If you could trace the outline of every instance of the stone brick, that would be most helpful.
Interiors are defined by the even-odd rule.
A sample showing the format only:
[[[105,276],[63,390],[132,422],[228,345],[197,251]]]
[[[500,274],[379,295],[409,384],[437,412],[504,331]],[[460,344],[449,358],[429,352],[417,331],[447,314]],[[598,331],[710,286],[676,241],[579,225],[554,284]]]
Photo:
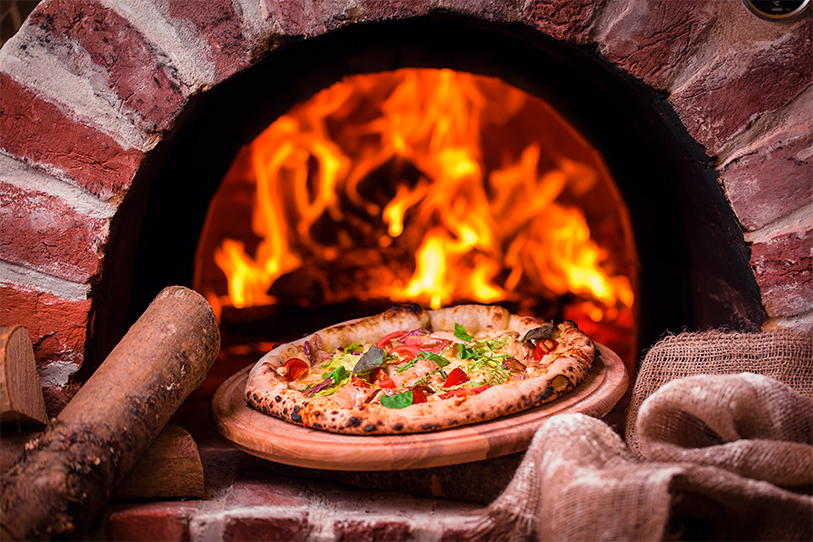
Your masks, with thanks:
[[[0,288],[0,327],[18,324],[27,326],[33,344],[35,356],[38,366],[42,367],[56,361],[72,363],[79,367],[83,361],[89,310],[91,306],[91,300],[69,300],[61,299],[49,293],[3,284]]]
[[[726,165],[721,174],[730,202],[742,225],[749,231],[754,231],[798,208],[813,202],[813,132],[810,125],[806,124],[784,129],[761,141],[757,147]]]
[[[323,2],[319,1],[309,2],[280,2],[276,0],[261,0],[264,10],[275,23],[282,35],[311,37],[325,33],[329,25],[333,27],[339,27],[343,22],[344,17],[353,18],[345,12],[339,10],[335,13],[323,13]]]
[[[770,317],[786,317],[804,313],[813,309],[813,225],[808,225],[779,233],[767,240],[756,242],[752,245],[751,263],[766,311]]]
[[[247,66],[249,62],[249,45],[242,31],[240,19],[235,11],[233,2],[229,0],[207,0],[205,9],[200,9],[200,0],[169,0],[169,15],[184,26],[200,33],[208,43],[210,52],[215,65],[214,83],[221,82],[241,69]]]
[[[62,63],[77,74],[86,74],[93,83],[113,90],[122,100],[121,107],[135,117],[136,123],[149,133],[169,129],[186,102],[176,69],[164,55],[159,51],[125,18],[94,0],[79,2],[72,0],[53,0],[32,12],[26,31],[52,47],[51,52]]]
[[[424,15],[433,10],[435,2],[428,0],[363,0],[361,4],[364,10],[366,19],[371,20],[385,20],[397,18],[402,19]]]
[[[796,25],[773,43],[757,42],[751,47],[740,47],[730,48],[692,79],[689,83],[672,94],[670,101],[692,137],[707,149],[710,155],[714,155],[731,136],[748,127],[761,114],[776,110],[786,104],[810,84],[813,70],[813,44],[811,40],[813,18],[807,17],[804,22]]]
[[[529,24],[551,37],[573,43],[586,43],[590,41],[589,36],[593,19],[604,3],[603,0],[585,0],[577,2],[566,0],[528,0],[525,4],[523,14]]]
[[[307,539],[308,529],[307,514],[303,513],[289,513],[279,517],[275,517],[264,514],[260,517],[246,516],[234,516],[227,520],[223,534],[222,542],[253,541],[301,541]]]
[[[107,222],[102,219],[93,219],[75,212],[64,200],[37,191],[26,191],[4,182],[0,178],[0,221],[3,225],[0,235],[0,257],[6,261],[33,268],[48,274],[74,282],[85,283],[100,270],[99,246],[107,240]]]
[[[385,519],[376,519],[367,521],[349,520],[345,520],[337,521],[333,527],[333,538],[338,541],[369,542],[379,542],[402,541],[411,539],[411,529],[408,523],[401,521]]]
[[[0,147],[13,156],[71,179],[88,192],[104,200],[114,197],[121,198],[129,187],[144,155],[136,149],[125,149],[110,137],[85,124],[78,123],[56,105],[45,101],[4,73],[0,73]]]
[[[104,533],[107,540],[114,541],[147,541],[184,542],[190,540],[188,515],[194,508],[195,504],[179,502],[175,503],[151,503],[142,505],[115,507],[108,516],[104,528]]]
[[[514,2],[494,2],[490,0],[442,0],[436,5],[443,9],[481,19],[498,22],[509,22],[518,18],[518,15],[514,13],[516,8]]]
[[[718,8],[724,0],[685,0],[678,2],[671,0],[631,0],[624,11],[614,22],[600,45],[601,53],[615,65],[657,89],[666,89],[675,76],[677,69],[693,55],[699,42],[713,22]]]

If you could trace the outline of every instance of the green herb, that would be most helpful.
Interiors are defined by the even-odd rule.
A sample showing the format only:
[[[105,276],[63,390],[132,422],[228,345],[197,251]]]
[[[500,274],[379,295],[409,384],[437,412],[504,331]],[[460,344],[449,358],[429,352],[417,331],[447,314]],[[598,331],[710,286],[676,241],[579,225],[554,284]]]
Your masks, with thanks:
[[[360,357],[359,355],[345,353],[341,353],[325,363],[321,364],[321,369],[331,370],[336,368],[343,365],[346,369],[355,365],[359,361]]]
[[[445,367],[451,363],[450,361],[441,355],[429,352],[420,352],[416,358],[417,359],[428,359],[433,361],[441,367]]]
[[[413,403],[413,395],[412,391],[406,391],[392,396],[384,395],[381,398],[381,405],[387,408],[394,409],[400,409],[409,406]]]
[[[381,348],[377,346],[371,346],[358,360],[352,370],[354,374],[362,373],[382,366],[388,357],[387,353]]]
[[[343,348],[346,354],[361,354],[363,350],[363,344],[360,342],[355,342]]]
[[[441,373],[443,379],[444,381],[447,377],[448,379],[448,375],[442,368],[438,368],[412,384],[412,388],[423,385],[427,385],[430,377],[435,374]]]
[[[459,343],[458,348],[458,357],[464,360],[471,359],[475,359],[480,357],[480,353],[472,347],[470,347],[462,343]]]
[[[475,338],[468,333],[464,327],[459,324],[455,323],[454,328],[454,336],[457,338],[466,342],[470,342]]]
[[[342,381],[350,377],[350,375],[347,371],[343,365],[341,365],[329,373],[324,374],[325,379],[329,378],[333,380],[335,386],[339,386]]]
[[[415,358],[413,358],[403,366],[400,368],[396,369],[396,373],[400,374],[410,368],[414,367],[416,362]]]

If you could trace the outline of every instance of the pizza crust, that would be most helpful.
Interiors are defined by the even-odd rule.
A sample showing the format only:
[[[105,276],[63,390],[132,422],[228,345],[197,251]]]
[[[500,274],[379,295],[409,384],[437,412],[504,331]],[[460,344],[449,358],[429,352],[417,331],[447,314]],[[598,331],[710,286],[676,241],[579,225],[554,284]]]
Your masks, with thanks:
[[[425,328],[430,330],[451,329],[456,322],[472,333],[492,331],[513,330],[523,336],[528,331],[545,324],[545,320],[514,315],[499,306],[464,305],[443,309],[426,311],[415,305],[394,307],[378,315],[324,329],[301,339],[274,349],[258,361],[250,372],[246,386],[246,401],[252,407],[264,413],[295,424],[338,433],[364,435],[416,433],[440,430],[489,420],[521,411],[552,401],[575,387],[589,372],[596,351],[593,342],[579,330],[575,323],[567,321],[560,324],[554,332],[559,345],[552,353],[545,373],[541,376],[492,386],[479,394],[411,405],[401,409],[390,409],[376,403],[364,404],[358,407],[342,408],[330,396],[310,397],[288,387],[288,383],[275,371],[292,357],[302,357],[305,343],[319,334],[324,350],[331,351],[356,342],[373,343],[392,331]]]

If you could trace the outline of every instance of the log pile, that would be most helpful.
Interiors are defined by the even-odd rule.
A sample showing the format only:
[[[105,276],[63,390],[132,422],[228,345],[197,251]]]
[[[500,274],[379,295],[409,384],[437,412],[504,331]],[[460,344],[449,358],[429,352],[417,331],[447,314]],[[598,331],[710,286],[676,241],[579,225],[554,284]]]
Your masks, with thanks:
[[[175,286],[161,292],[102,364],[60,414],[51,420],[44,432],[25,444],[22,456],[2,477],[1,525],[0,536],[3,540],[81,539],[99,518],[116,487],[144,454],[186,397],[202,383],[220,348],[220,337],[216,320],[210,306],[200,295],[188,289]],[[182,436],[170,439],[175,443],[185,440]],[[170,443],[171,454],[177,455],[174,444]]]

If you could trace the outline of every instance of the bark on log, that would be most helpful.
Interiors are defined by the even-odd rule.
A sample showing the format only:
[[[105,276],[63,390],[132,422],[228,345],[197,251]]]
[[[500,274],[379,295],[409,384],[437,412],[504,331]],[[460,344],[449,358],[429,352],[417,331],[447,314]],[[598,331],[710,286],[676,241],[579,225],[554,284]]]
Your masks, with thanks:
[[[173,286],[161,292],[107,358],[50,426],[2,480],[2,535],[24,540],[47,539],[80,539],[100,516],[114,488],[142,455],[184,399],[202,383],[219,350],[220,338],[216,320],[210,306],[200,295],[186,288]]]
[[[16,429],[25,428],[41,428],[46,424],[47,416],[39,378],[36,368],[32,344],[27,327],[20,325],[0,328],[0,424],[7,428],[13,425]]]

